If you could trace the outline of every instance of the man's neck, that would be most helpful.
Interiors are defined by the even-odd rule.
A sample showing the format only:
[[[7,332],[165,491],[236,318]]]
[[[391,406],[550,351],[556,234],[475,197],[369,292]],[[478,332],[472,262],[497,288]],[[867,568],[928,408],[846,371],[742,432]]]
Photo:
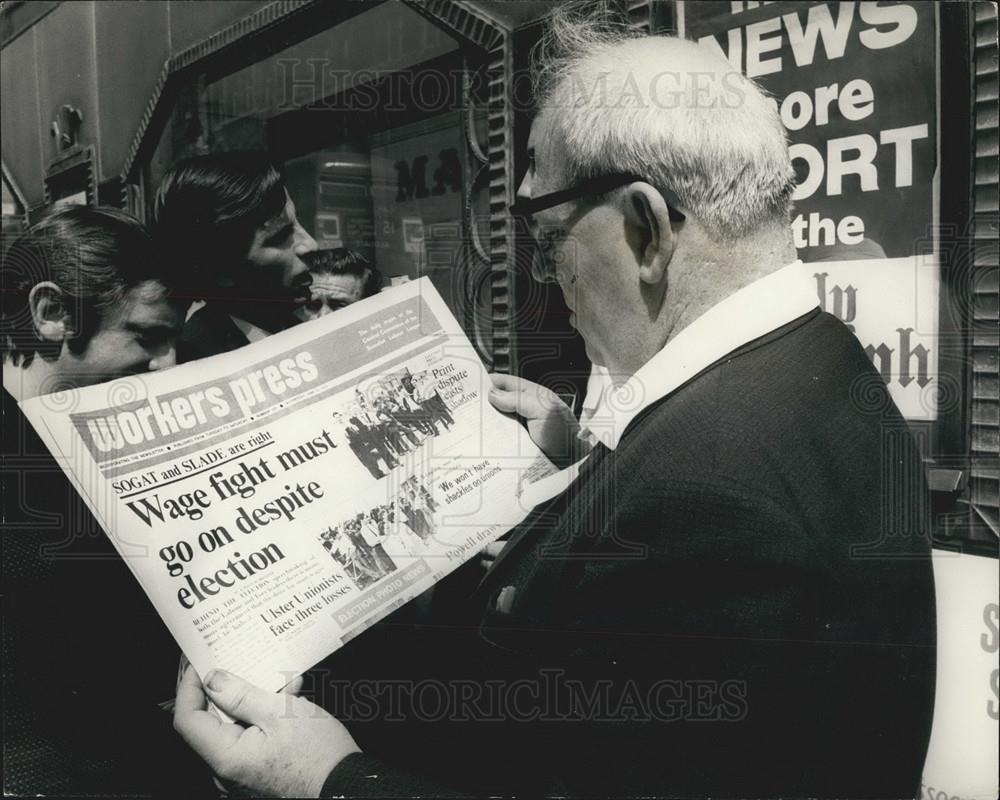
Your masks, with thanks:
[[[769,235],[765,234],[755,239],[719,248],[718,252],[692,261],[687,267],[680,270],[674,298],[667,297],[669,304],[662,347],[711,308],[746,287],[795,261],[797,256],[788,234],[783,230]]]

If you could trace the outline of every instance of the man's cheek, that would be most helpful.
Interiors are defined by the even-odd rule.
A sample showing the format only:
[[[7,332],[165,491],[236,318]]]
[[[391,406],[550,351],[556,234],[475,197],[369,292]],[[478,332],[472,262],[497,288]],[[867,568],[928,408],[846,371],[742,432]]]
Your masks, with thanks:
[[[133,354],[128,361],[123,361],[119,364],[114,377],[141,374],[149,371],[149,364],[152,359],[146,354],[137,355]]]
[[[280,264],[276,264],[264,254],[259,254],[254,262],[250,263],[240,277],[243,286],[254,291],[255,294],[261,295],[280,287],[283,279],[283,270]]]

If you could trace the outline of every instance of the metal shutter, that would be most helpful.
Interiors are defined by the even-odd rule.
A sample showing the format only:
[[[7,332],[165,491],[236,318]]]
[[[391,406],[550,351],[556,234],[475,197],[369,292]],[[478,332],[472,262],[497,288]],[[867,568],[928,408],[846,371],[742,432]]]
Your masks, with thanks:
[[[998,71],[997,4],[992,2],[976,2],[974,7],[973,89],[974,93],[973,232],[972,386],[970,448],[971,466],[970,499],[975,513],[997,535],[1000,510],[1000,361],[997,353],[1000,346],[998,306],[998,143]]]

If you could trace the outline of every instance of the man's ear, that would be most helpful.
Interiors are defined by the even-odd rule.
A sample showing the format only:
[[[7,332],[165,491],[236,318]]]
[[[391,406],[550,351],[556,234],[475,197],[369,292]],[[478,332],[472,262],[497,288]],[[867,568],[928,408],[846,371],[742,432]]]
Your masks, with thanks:
[[[624,196],[627,240],[635,253],[641,282],[652,285],[659,285],[664,279],[676,246],[676,231],[671,220],[667,203],[657,190],[645,182],[636,182],[626,188]]]
[[[75,326],[64,292],[58,285],[50,281],[44,281],[32,286],[28,296],[28,307],[32,317],[33,325],[42,340],[53,343],[60,343],[70,338],[76,333]]]

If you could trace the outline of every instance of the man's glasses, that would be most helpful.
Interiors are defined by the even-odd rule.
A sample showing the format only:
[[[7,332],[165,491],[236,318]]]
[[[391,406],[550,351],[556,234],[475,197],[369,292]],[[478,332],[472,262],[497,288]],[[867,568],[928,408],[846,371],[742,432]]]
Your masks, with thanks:
[[[512,216],[529,217],[541,211],[589,196],[597,195],[612,191],[634,182],[646,180],[640,176],[628,173],[594,177],[581,182],[574,187],[554,192],[537,197],[519,199],[508,208]],[[686,219],[685,215],[676,209],[677,201],[669,192],[660,191],[667,203],[670,220],[678,223]]]

